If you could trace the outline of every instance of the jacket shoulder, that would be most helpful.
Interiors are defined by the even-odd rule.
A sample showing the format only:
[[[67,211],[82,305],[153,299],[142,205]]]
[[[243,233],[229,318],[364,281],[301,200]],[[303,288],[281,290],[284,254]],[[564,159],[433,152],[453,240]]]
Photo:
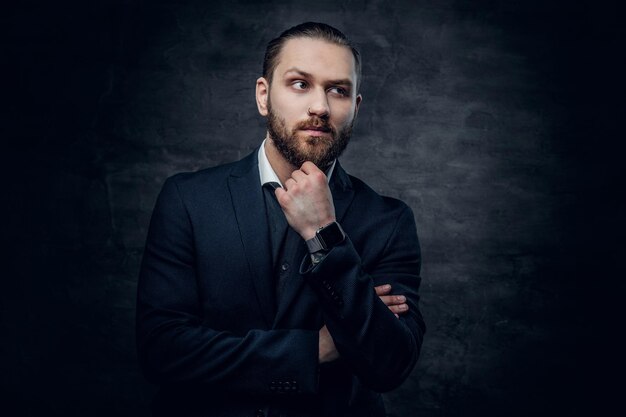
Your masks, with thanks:
[[[214,191],[226,188],[227,182],[227,178],[232,175],[239,176],[244,175],[252,169],[257,167],[256,150],[240,160],[199,170],[194,172],[183,172],[175,174],[166,179],[166,184],[171,183],[175,184],[182,194],[195,193],[201,191],[206,193],[208,188]]]
[[[348,175],[352,184],[355,194],[353,205],[355,204],[360,207],[363,206],[367,208],[367,213],[375,214],[382,214],[394,216],[399,215],[407,210],[412,213],[411,208],[406,203],[399,199],[379,194],[363,181],[358,178],[351,175]]]
[[[171,182],[176,184],[179,188],[184,189],[195,188],[199,186],[205,186],[208,182],[223,181],[230,175],[233,169],[239,161],[207,168],[192,172],[180,172],[173,175],[166,179],[166,182]]]

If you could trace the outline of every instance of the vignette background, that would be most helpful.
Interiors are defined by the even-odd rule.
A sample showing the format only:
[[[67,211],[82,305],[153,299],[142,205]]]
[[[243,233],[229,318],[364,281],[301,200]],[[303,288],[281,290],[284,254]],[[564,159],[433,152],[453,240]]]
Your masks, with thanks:
[[[428,329],[421,359],[407,383],[385,397],[390,416],[602,415],[610,410],[624,386],[615,380],[623,364],[620,323],[624,245],[623,165],[619,132],[623,119],[623,24],[615,2],[458,0],[426,1],[143,1],[103,0],[96,2],[22,2],[3,16],[1,44],[6,52],[2,134],[4,145],[5,272],[0,287],[0,405],[7,416],[147,415],[154,390],[139,374],[134,347],[134,306],[137,275],[150,214],[160,187],[167,176],[236,160],[250,153],[263,140],[264,124],[254,104],[254,82],[260,74],[265,44],[285,28],[306,20],[323,21],[340,28],[359,45],[363,56],[363,103],[353,137],[341,164],[381,193],[402,199],[414,209],[423,252],[422,306]]]

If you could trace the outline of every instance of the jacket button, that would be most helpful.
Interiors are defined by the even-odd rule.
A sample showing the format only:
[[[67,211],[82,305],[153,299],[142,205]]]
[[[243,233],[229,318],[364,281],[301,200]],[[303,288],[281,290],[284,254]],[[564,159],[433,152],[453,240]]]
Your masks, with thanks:
[[[258,409],[256,412],[255,417],[265,417],[265,414],[263,410],[262,409]]]

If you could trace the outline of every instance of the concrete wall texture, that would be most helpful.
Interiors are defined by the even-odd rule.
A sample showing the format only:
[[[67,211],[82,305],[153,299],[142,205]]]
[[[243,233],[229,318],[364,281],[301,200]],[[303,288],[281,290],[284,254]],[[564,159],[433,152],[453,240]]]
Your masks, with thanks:
[[[363,56],[363,102],[350,147],[342,158],[343,167],[383,194],[403,199],[414,209],[423,252],[422,308],[429,328],[421,359],[407,383],[385,397],[390,416],[586,415],[609,411],[620,388],[613,381],[621,366],[618,321],[624,274],[624,207],[617,184],[625,177],[617,133],[625,112],[618,92],[623,90],[623,26],[613,5],[601,3],[479,0],[402,1],[364,0],[326,1],[103,1],[60,5],[54,2],[25,2],[4,16],[2,43],[6,59],[3,135],[5,272],[0,289],[0,414],[10,416],[146,416],[154,389],[140,376],[134,346],[134,307],[137,276],[151,210],[164,179],[177,172],[194,170],[239,159],[255,148],[264,136],[264,121],[255,110],[254,89],[266,43],[287,27],[307,20],[324,21],[341,29],[359,45]]]

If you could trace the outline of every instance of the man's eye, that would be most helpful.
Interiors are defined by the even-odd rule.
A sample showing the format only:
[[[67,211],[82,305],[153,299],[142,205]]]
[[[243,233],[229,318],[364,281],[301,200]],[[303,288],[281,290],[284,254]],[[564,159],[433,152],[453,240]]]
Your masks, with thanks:
[[[292,84],[294,87],[295,88],[299,90],[303,90],[306,89],[307,85],[307,83],[303,81],[297,81]]]
[[[349,96],[349,92],[345,88],[339,87],[332,87],[332,88],[328,90],[333,93],[338,94],[342,96]]]

